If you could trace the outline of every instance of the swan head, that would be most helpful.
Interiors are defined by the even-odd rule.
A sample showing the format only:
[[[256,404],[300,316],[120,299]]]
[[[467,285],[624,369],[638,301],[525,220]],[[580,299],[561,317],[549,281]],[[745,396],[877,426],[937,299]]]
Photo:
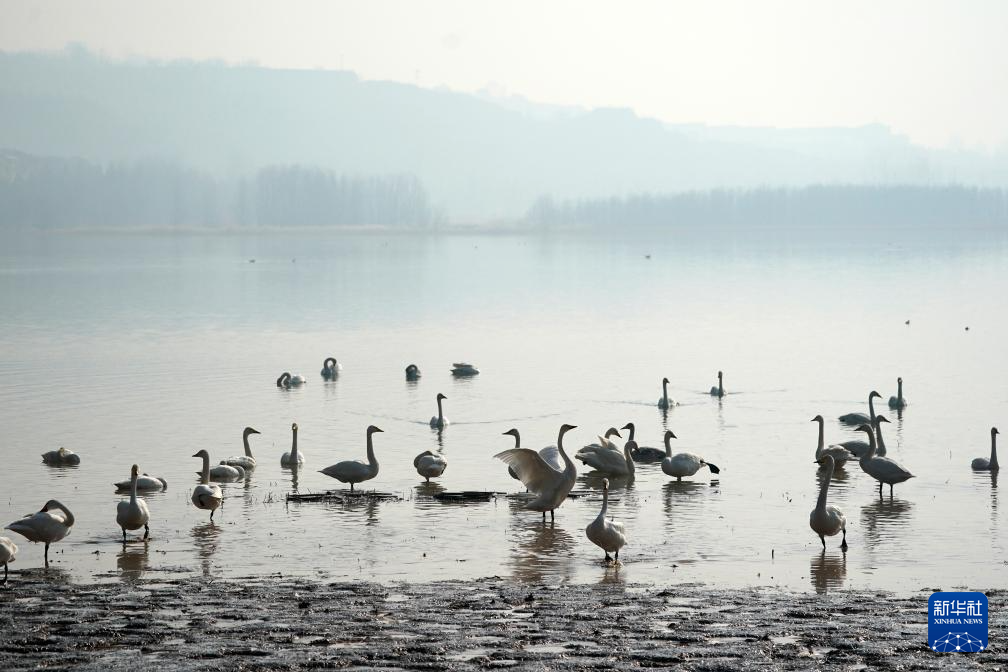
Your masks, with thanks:
[[[519,434],[519,431],[515,428],[513,428],[501,433],[503,434],[501,435],[509,435],[518,438]]]
[[[631,432],[635,431],[634,430],[634,423],[630,422],[627,423],[627,424],[620,428],[620,429],[627,430]]]
[[[560,429],[560,435],[562,436],[567,432],[571,430],[576,428],[578,426],[567,424],[563,424]]]
[[[823,423],[825,421],[824,420],[823,416],[819,415],[817,415],[810,421],[815,422]]]
[[[899,378],[897,380],[898,384],[902,384],[902,382],[903,382],[901,377],[897,377]]]
[[[448,398],[442,393],[438,393],[437,398],[438,401],[442,400],[446,400]]]
[[[667,377],[663,377],[662,382],[663,385],[665,385],[669,384],[670,381],[669,380]]]
[[[1000,433],[996,427],[992,427],[991,429],[991,433],[992,437]]]
[[[664,435],[664,439],[667,443],[670,439],[677,439],[676,435],[670,430],[666,430],[665,434]]]
[[[131,470],[131,479],[133,478],[137,478],[139,475],[139,468],[137,464],[133,464]]]
[[[719,380],[723,378],[723,372],[719,370],[717,374],[717,376]]]
[[[877,415],[876,418],[876,424],[879,423],[887,423],[891,424],[891,422],[883,415]]]
[[[862,424],[857,427],[857,431],[862,431],[867,433],[870,435],[874,434],[872,429],[869,425],[865,424]]]
[[[622,437],[618,430],[614,427],[609,427],[606,431],[603,437],[607,439],[611,436],[615,436],[619,438],[623,438]]]
[[[200,458],[209,459],[209,455],[207,451],[204,449],[202,449],[195,454],[191,456],[195,458]]]
[[[40,510],[40,512],[45,512],[55,508],[59,508],[60,503],[56,500],[52,499],[47,501]]]
[[[333,368],[337,365],[337,360],[333,357],[327,357],[324,361],[324,368],[328,369]]]
[[[367,435],[370,436],[375,433],[381,433],[384,431],[378,427],[374,425],[370,425],[367,429]]]
[[[260,432],[251,427],[246,427],[244,430],[243,434],[246,439],[249,435],[254,434],[260,434]]]
[[[296,433],[298,431],[298,427],[297,423],[292,423],[291,427],[292,431]]]
[[[869,399],[874,398],[882,398],[882,395],[878,392],[874,390],[870,392]]]

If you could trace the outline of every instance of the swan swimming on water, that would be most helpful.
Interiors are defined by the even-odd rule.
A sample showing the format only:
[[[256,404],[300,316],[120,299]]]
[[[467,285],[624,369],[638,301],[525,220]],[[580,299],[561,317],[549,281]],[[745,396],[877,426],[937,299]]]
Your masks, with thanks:
[[[167,489],[167,483],[165,479],[144,473],[138,476],[137,483],[137,492],[155,492],[162,491]],[[128,479],[113,484],[117,491],[129,491],[132,487],[132,479]]]
[[[478,375],[480,372],[474,365],[462,362],[454,363],[451,372],[453,376],[462,377],[466,377]]]
[[[811,528],[819,536],[825,551],[825,536],[834,536],[839,532],[843,531],[843,538],[841,549],[846,550],[848,546],[846,540],[846,519],[841,509],[833,505],[827,505],[827,495],[834,469],[834,460],[831,454],[825,454],[822,459],[824,473],[817,504],[810,514],[809,523]]]
[[[406,367],[405,372],[405,376],[407,381],[417,381],[421,377],[421,373],[416,364],[411,364]]]
[[[551,519],[555,519],[555,511],[565,500],[576,481],[576,467],[563,449],[563,438],[566,432],[576,427],[565,423],[560,427],[556,449],[564,464],[563,470],[558,469],[543,458],[541,454],[529,449],[517,448],[504,451],[495,455],[511,467],[530,491],[538,496],[527,504],[527,508],[542,512],[544,521],[546,511],[550,511]]]
[[[873,398],[882,398],[878,392],[873,390],[868,397],[869,411],[869,415],[858,412],[842,415],[838,418],[841,423],[855,426],[863,424],[874,425],[875,412],[873,402]]]
[[[605,437],[599,436],[600,444],[590,444],[585,446],[576,453],[575,458],[598,471],[614,476],[634,477],[634,463],[629,442],[624,447],[621,453],[613,442],[609,441],[610,432],[614,432],[616,436],[620,436],[614,428],[610,428]]]
[[[897,395],[889,397],[888,406],[892,409],[905,409],[908,403],[903,396],[902,388],[903,384],[902,378],[898,377],[897,381],[898,385]]]
[[[59,541],[68,535],[76,520],[70,510],[58,501],[53,499],[46,502],[40,511],[13,522],[6,526],[6,528],[23,536],[31,542],[41,542],[45,544],[44,558],[46,567],[49,567],[48,552],[50,544]]]
[[[436,399],[437,401],[438,412],[437,416],[433,416],[430,420],[429,424],[431,428],[442,429],[448,425],[449,423],[448,419],[444,417],[442,407],[442,401],[448,398],[439,392]]]
[[[8,578],[8,563],[14,561],[18,548],[9,537],[0,536],[0,563],[3,563],[5,572],[4,578],[0,585],[6,585]]]
[[[202,458],[203,466],[201,474],[201,483],[194,488],[190,499],[197,508],[210,511],[210,519],[212,523],[215,510],[223,504],[223,496],[220,486],[210,483],[209,478],[210,468],[208,452],[204,448],[191,457]]]
[[[246,427],[243,432],[243,442],[245,455],[226,458],[219,463],[222,465],[226,465],[234,467],[240,467],[247,472],[255,469],[256,461],[249,446],[249,436],[252,434],[260,434],[260,432],[251,427]]]
[[[122,528],[123,543],[126,543],[126,530],[134,530],[144,527],[143,539],[147,539],[149,535],[149,511],[147,503],[141,498],[137,498],[137,485],[139,474],[139,465],[133,464],[131,471],[131,492],[130,499],[120,501],[117,506],[116,522]]]
[[[662,397],[658,401],[658,408],[660,409],[667,410],[679,404],[673,400],[669,399],[667,389],[669,382],[668,377],[662,379]]]
[[[327,467],[319,472],[345,483],[350,483],[351,493],[354,489],[354,484],[375,478],[379,472],[379,465],[374,453],[372,435],[384,431],[377,427],[372,425],[367,428],[366,439],[367,463],[356,460],[347,460]]]
[[[811,420],[818,423],[818,442],[815,454],[816,461],[822,464],[824,457],[831,456],[836,466],[843,466],[849,460],[854,458],[854,455],[843,446],[839,445],[832,445],[827,448],[824,445],[824,420],[821,415],[817,415]]]
[[[306,381],[303,375],[297,374],[293,375],[289,372],[283,372],[275,383],[277,387],[288,389],[292,387],[297,387],[303,385]]]
[[[429,484],[430,478],[440,477],[446,468],[447,464],[446,460],[441,456],[436,454],[429,450],[427,450],[417,455],[413,462],[415,468],[418,474],[424,477]]]
[[[718,378],[718,385],[711,388],[709,393],[711,396],[715,396],[721,399],[726,393],[723,386],[723,372],[719,370],[717,376]]]
[[[879,482],[879,494],[881,499],[883,484],[889,484],[892,498],[894,484],[903,482],[914,476],[900,464],[889,458],[875,456],[876,440],[871,428],[867,424],[863,424],[857,428],[868,435],[869,449],[867,453],[860,458],[860,465],[863,471]]]
[[[281,466],[295,469],[303,465],[304,461],[304,454],[298,451],[297,440],[298,427],[297,423],[292,423],[292,446],[291,451],[283,453],[281,457]]]
[[[992,427],[990,432],[991,436],[991,450],[989,458],[978,457],[973,460],[971,464],[972,469],[978,471],[990,471],[994,472],[999,471],[999,467],[996,450],[996,437],[999,433],[996,427]]]
[[[615,555],[615,562],[619,563],[618,556],[620,550],[626,543],[626,535],[623,523],[612,520],[606,520],[606,516],[608,504],[608,489],[609,483],[608,479],[603,479],[603,501],[601,510],[595,520],[586,527],[586,536],[593,543],[603,549],[605,553],[605,563],[613,563],[614,561],[608,554],[613,551]]]
[[[50,451],[42,454],[43,463],[54,466],[59,466],[76,465],[80,464],[80,456],[72,451],[68,450],[61,446],[58,450]]]
[[[720,470],[717,466],[706,461],[701,457],[692,453],[679,453],[672,456],[670,440],[677,437],[668,429],[663,436],[667,455],[661,464],[662,471],[668,475],[674,477],[680,482],[683,476],[692,476],[704,466],[708,467],[712,474],[719,474]]]
[[[662,461],[665,457],[665,451],[653,447],[639,446],[635,439],[635,425],[631,421],[621,428],[629,431],[629,438],[626,444],[630,449],[631,455],[634,461],[641,463],[652,463]]]
[[[211,481],[220,482],[233,482],[245,479],[246,473],[242,467],[226,465],[222,463],[209,467],[209,477]],[[197,475],[203,475],[198,470]]]
[[[880,457],[885,457],[887,453],[881,428],[882,423],[892,424],[884,415],[879,414],[875,416],[874,424],[876,441],[875,446],[875,456]],[[870,447],[868,442],[859,440],[848,440],[835,445],[845,449],[859,459],[867,453]]]
[[[342,367],[334,357],[329,357],[324,360],[323,367],[320,373],[325,380],[334,380],[337,378]]]

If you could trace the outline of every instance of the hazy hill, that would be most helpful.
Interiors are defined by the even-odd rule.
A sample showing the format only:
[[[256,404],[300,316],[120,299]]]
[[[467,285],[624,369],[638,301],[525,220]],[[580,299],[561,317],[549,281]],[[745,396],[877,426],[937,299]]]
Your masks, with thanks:
[[[647,192],[666,193],[697,189],[842,183],[933,184],[957,181],[980,185],[1008,185],[1008,161],[1002,156],[926,151],[881,127],[807,130],[734,129],[668,125],[621,110],[528,109],[482,97],[385,82],[365,82],[346,72],[273,70],[258,67],[186,62],[159,63],[106,61],[77,49],[58,54],[0,54],[0,146],[34,155],[78,158],[102,165],[112,162],[165,161],[227,181],[251,177],[266,166],[299,165],[323,169],[337,175],[416,175],[434,204],[454,219],[485,220],[521,216],[541,194],[572,200]]]

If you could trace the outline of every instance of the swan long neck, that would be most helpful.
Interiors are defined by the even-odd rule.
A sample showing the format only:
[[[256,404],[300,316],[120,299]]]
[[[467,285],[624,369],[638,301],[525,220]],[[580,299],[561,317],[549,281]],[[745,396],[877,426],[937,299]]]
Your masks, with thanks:
[[[723,398],[723,377],[721,372],[719,372],[718,377],[718,396]]]
[[[624,448],[624,454],[627,466],[628,474],[629,476],[633,476],[635,471],[635,465],[631,453],[631,448],[630,444],[626,444]]]
[[[831,464],[824,475],[817,502],[816,510],[825,510],[828,491],[833,473],[834,468]]]
[[[249,435],[247,432],[243,434],[243,442],[245,455],[250,458],[253,457],[250,447],[249,442]]]
[[[989,461],[991,469],[995,470],[999,469],[996,450],[996,438],[997,434],[992,432],[991,437],[991,448],[990,461]]]
[[[438,396],[437,400],[438,414],[438,419],[440,425],[443,422],[442,403],[442,398]]]
[[[821,419],[817,420],[818,426],[818,434],[817,453],[821,453],[824,449],[824,421]]]
[[[201,477],[201,482],[204,486],[209,484],[209,473],[210,469],[209,460],[209,455],[205,453],[202,457],[203,463]]]
[[[607,512],[608,502],[608,488],[603,488],[603,501],[601,510],[598,517],[600,519],[604,519]]]
[[[52,502],[65,514],[64,524],[67,528],[73,526],[75,522],[75,518],[71,511],[64,505],[57,501]]]
[[[630,433],[628,441],[634,441],[635,439],[635,427],[633,423],[628,423],[627,427],[628,427]]]
[[[667,380],[663,380],[663,400],[665,403],[665,405],[668,405],[668,400],[667,387],[668,383]]]
[[[373,444],[373,435],[370,431],[367,435],[366,445],[368,462],[370,466],[377,467],[378,463],[374,453]]]
[[[664,439],[666,458],[672,458],[671,446],[670,442],[671,438],[667,433]]]
[[[885,450],[885,445],[882,433],[882,422],[876,421],[875,428],[875,432],[878,450]]]
[[[292,464],[297,464],[297,459],[298,455],[297,448],[297,430],[296,428],[292,430],[292,443],[291,454],[290,456]]]
[[[877,450],[877,444],[875,434],[871,431],[864,432],[867,434],[869,446],[868,450],[862,459],[865,460],[870,460],[874,458],[876,454]]]
[[[898,388],[897,397],[900,402],[904,401],[903,400],[903,395],[902,390],[903,384],[901,379],[899,379],[898,382]]]
[[[515,449],[519,449],[520,447],[520,434],[516,431],[514,435],[515,441]]]
[[[566,453],[563,446],[563,440],[565,431],[561,430],[558,436],[557,447],[560,455],[564,461],[565,467],[565,473],[572,472],[576,474],[576,468],[573,462]]]
[[[138,473],[134,470],[131,474],[131,495],[130,500],[131,504],[136,504],[137,497],[138,477]]]
[[[875,423],[876,414],[875,413],[873,401],[874,397],[873,395],[870,395],[868,400],[869,404],[869,412],[870,410],[869,416],[871,423]]]

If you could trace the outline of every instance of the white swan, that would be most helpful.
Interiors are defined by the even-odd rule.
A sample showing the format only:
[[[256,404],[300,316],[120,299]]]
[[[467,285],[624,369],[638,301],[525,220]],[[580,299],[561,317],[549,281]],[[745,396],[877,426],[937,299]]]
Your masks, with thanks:
[[[453,367],[451,371],[452,375],[459,377],[465,377],[478,375],[480,372],[474,365],[467,363],[460,362],[458,363],[453,363]]]
[[[405,371],[406,381],[416,381],[421,377],[421,373],[416,364],[411,364],[406,367]]]
[[[638,445],[635,439],[635,424],[631,422],[620,428],[629,431],[629,438],[625,445],[630,448],[631,455],[634,461],[641,463],[650,463],[659,462],[665,458],[665,451],[656,448]]]
[[[440,477],[446,469],[447,463],[443,457],[427,450],[418,455],[413,462],[415,468],[418,474],[424,477],[429,484],[431,478]]]
[[[246,427],[243,432],[243,443],[245,455],[229,457],[221,461],[220,464],[235,467],[240,467],[247,472],[255,469],[256,465],[256,460],[252,453],[249,443],[249,436],[252,434],[260,434],[260,432],[251,427]]]
[[[879,481],[879,494],[881,499],[883,484],[890,484],[890,496],[892,497],[894,484],[903,482],[914,476],[901,465],[890,458],[875,456],[876,440],[871,428],[867,424],[863,424],[857,428],[868,435],[869,443],[869,449],[867,454],[860,458],[860,465],[863,471],[873,478]]]
[[[660,409],[667,410],[679,404],[675,401],[668,398],[667,388],[669,383],[668,377],[662,379],[662,397],[659,398],[658,403],[658,408]]]
[[[126,543],[126,531],[144,528],[144,534],[143,539],[147,539],[149,535],[149,510],[146,501],[137,497],[137,485],[139,474],[139,465],[133,464],[131,471],[131,492],[130,499],[120,501],[117,506],[116,522],[122,528],[123,542]]]
[[[605,437],[599,436],[600,444],[590,444],[583,447],[576,453],[575,458],[598,471],[614,476],[634,477],[634,463],[629,442],[624,447],[622,453],[609,438],[611,432],[616,432],[615,428],[610,428]],[[618,431],[615,436],[619,436]]]
[[[836,466],[843,466],[849,460],[853,459],[854,455],[843,446],[839,445],[830,445],[828,448],[824,446],[824,420],[821,415],[817,415],[811,420],[818,423],[818,442],[815,454],[816,462],[823,463],[824,457],[829,456],[833,459]]]
[[[855,426],[863,424],[874,425],[875,412],[873,402],[873,398],[882,398],[878,392],[873,390],[868,397],[869,411],[869,415],[858,412],[841,415],[838,419],[841,423]]]
[[[680,482],[683,476],[692,476],[704,466],[708,467],[712,474],[717,474],[721,471],[717,466],[706,461],[698,455],[691,453],[679,453],[672,456],[670,440],[677,437],[668,429],[664,436],[666,455],[661,464],[662,471],[668,475],[677,478]]]
[[[167,484],[165,479],[144,473],[138,476],[137,483],[137,492],[156,492],[166,490]],[[127,479],[113,484],[117,491],[129,491],[132,487],[132,479]]]
[[[209,480],[216,482],[233,482],[245,479],[246,473],[242,467],[236,467],[221,463],[221,464],[214,465],[209,468]],[[202,471],[197,471],[196,475],[202,475]]]
[[[999,433],[996,427],[991,427],[991,451],[989,459],[980,457],[971,461],[971,469],[978,471],[999,471],[999,467],[996,450],[996,437]]]
[[[210,484],[209,479],[210,466],[209,461],[209,454],[204,448],[192,456],[203,459],[203,466],[201,476],[201,483],[195,487],[192,493],[191,500],[197,508],[210,511],[210,520],[212,523],[215,510],[223,504],[223,495],[220,487],[215,484]]]
[[[825,454],[822,459],[824,474],[816,507],[811,511],[809,521],[810,527],[820,538],[825,551],[825,536],[835,536],[838,532],[843,531],[843,538],[841,549],[846,550],[848,546],[846,540],[846,519],[842,510],[833,505],[827,505],[827,495],[830,483],[834,470],[834,460],[831,454]]]
[[[586,527],[586,536],[593,543],[604,550],[606,563],[614,562],[608,553],[615,552],[615,562],[619,562],[618,557],[619,551],[626,543],[626,535],[623,523],[612,520],[606,520],[608,501],[608,479],[603,479],[603,501],[601,510],[595,520]]]
[[[891,423],[884,415],[879,414],[875,416],[874,424],[876,441],[875,446],[875,457],[885,457],[887,452],[881,429],[881,423]],[[866,455],[870,447],[868,442],[859,440],[849,440],[834,445],[844,448],[858,459]]]
[[[530,491],[538,496],[527,504],[527,508],[542,512],[544,521],[546,511],[550,511],[551,519],[555,519],[555,511],[565,500],[576,481],[576,467],[564,450],[562,441],[565,434],[576,426],[565,424],[560,427],[556,449],[564,464],[563,471],[548,462],[541,454],[529,449],[517,448],[504,451],[495,455],[511,467]]]
[[[61,446],[58,450],[50,451],[42,454],[43,463],[50,465],[62,466],[69,465],[78,465],[80,462],[80,456],[72,451],[68,450]]]
[[[888,406],[892,409],[905,409],[908,403],[903,396],[902,386],[903,382],[901,377],[898,377],[897,381],[898,385],[897,395],[889,397]]]
[[[333,357],[329,357],[324,360],[323,367],[321,371],[321,376],[326,380],[335,380],[339,375],[339,373],[342,369],[342,365]]]
[[[297,387],[303,385],[306,381],[305,377],[299,374],[292,375],[290,372],[283,372],[276,382],[277,387],[286,388]]]
[[[6,585],[8,577],[8,563],[14,561],[18,548],[8,537],[0,536],[0,563],[4,563],[5,575],[3,580],[0,585]]]
[[[375,478],[379,472],[379,464],[375,457],[372,437],[374,433],[384,431],[377,427],[373,425],[367,427],[366,438],[367,463],[356,460],[347,460],[327,467],[319,472],[345,483],[350,482],[352,492],[354,489],[354,484]]]
[[[438,393],[437,398],[438,415],[431,418],[429,424],[431,428],[442,429],[448,425],[449,423],[448,419],[444,417],[442,409],[442,400],[447,399],[447,397],[441,393]]]
[[[297,423],[292,423],[292,446],[291,451],[283,453],[281,457],[281,466],[294,469],[304,465],[304,454],[298,451],[297,439],[298,427]]]
[[[75,522],[75,518],[69,509],[56,500],[48,500],[39,512],[31,514],[9,524],[6,528],[23,536],[31,542],[43,542],[45,546],[44,558],[46,567],[49,567],[48,554],[49,546],[67,536]]]
[[[723,385],[723,372],[718,370],[718,385],[711,387],[709,394],[716,397],[721,398],[725,395],[725,391]]]

